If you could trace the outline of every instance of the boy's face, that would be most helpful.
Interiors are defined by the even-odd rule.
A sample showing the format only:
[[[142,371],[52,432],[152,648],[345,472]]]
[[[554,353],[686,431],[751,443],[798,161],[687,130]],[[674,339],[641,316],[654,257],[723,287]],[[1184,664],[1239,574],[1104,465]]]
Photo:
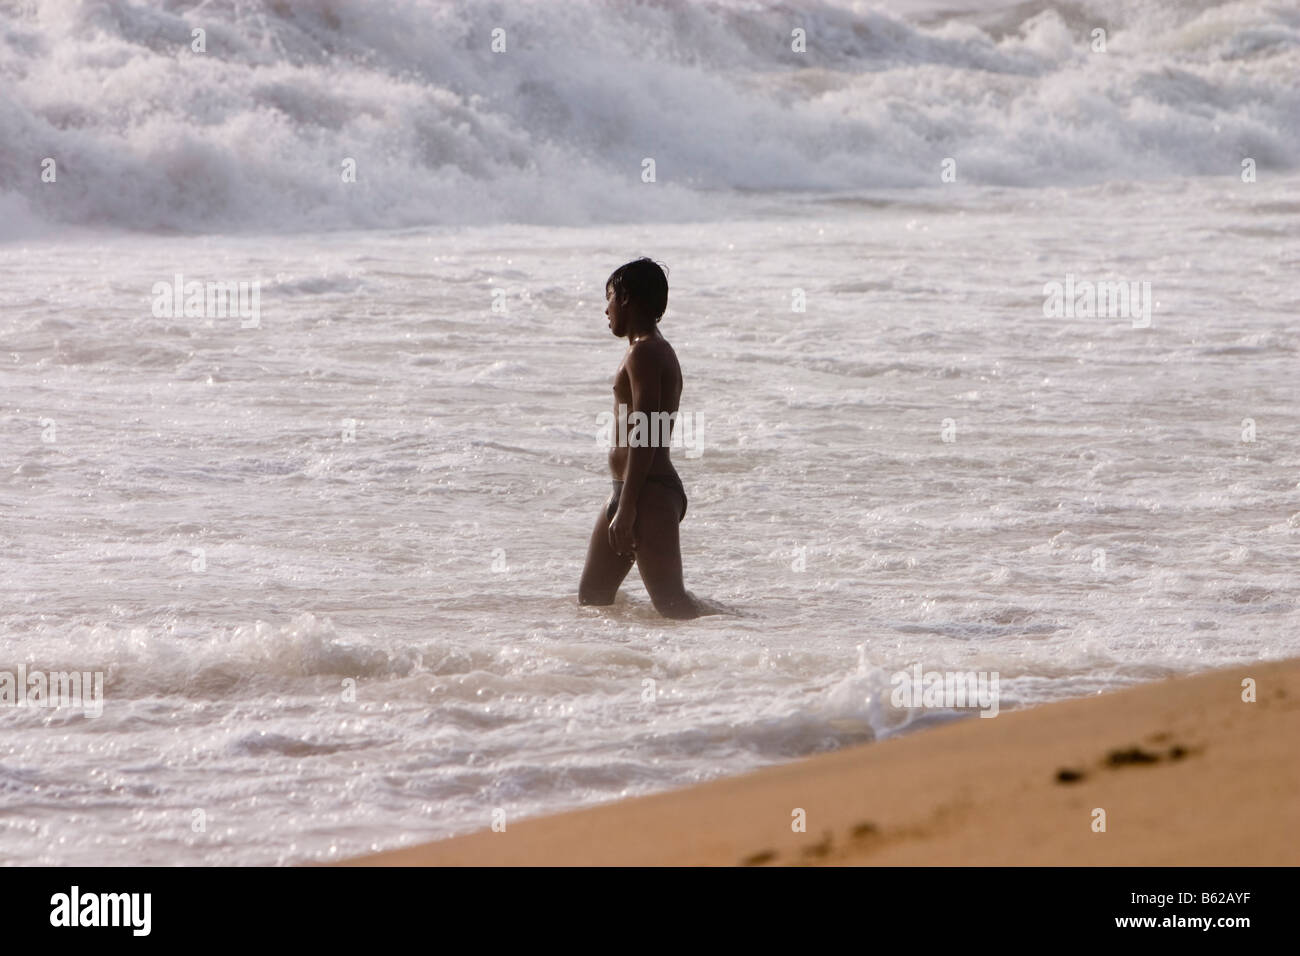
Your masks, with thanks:
[[[606,289],[607,305],[605,312],[609,320],[609,326],[613,334],[618,337],[623,337],[627,335],[630,318],[630,310],[627,302],[620,302],[619,297],[611,287]]]

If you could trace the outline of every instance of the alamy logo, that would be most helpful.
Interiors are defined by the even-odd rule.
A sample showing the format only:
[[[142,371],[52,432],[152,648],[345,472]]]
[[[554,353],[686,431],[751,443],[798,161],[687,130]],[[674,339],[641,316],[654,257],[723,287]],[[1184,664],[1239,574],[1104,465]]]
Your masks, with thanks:
[[[216,318],[239,317],[243,328],[260,328],[260,281],[210,282],[204,283],[197,280],[186,282],[182,274],[176,274],[171,282],[156,282],[152,288],[152,314],[159,318]]]
[[[151,893],[94,893],[82,894],[78,886],[73,885],[69,893],[54,894],[50,900],[51,905],[50,924],[56,927],[131,927],[135,936],[148,936],[151,931]]]
[[[1150,328],[1153,303],[1150,282],[1100,281],[1078,280],[1074,274],[1068,272],[1064,282],[1050,281],[1043,285],[1043,315],[1047,318],[1093,318],[1101,316],[1112,318],[1127,318],[1132,320],[1132,328]]]
[[[597,417],[597,442],[603,447],[662,447],[685,448],[685,456],[691,460],[702,455],[704,426],[702,413],[658,412],[648,413],[640,411],[628,412],[628,406],[619,403],[617,416],[611,412],[601,412]]]
[[[996,717],[999,711],[999,672],[923,672],[919,662],[909,671],[897,671],[891,678],[892,691],[891,702],[895,708],[930,708],[943,709],[980,708],[980,717]]]
[[[99,717],[103,713],[104,672],[57,671],[48,674],[39,670],[28,671],[25,664],[20,664],[16,672],[0,671],[0,706],[56,708],[60,707],[81,708],[86,718]]]

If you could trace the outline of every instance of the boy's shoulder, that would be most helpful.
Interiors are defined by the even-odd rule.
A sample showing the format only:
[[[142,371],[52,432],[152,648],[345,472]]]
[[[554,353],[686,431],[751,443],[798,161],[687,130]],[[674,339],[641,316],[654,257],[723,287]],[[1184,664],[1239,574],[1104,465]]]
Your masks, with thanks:
[[[661,337],[655,337],[642,340],[630,346],[626,361],[628,367],[638,372],[651,372],[676,365],[677,361],[675,352],[667,340]]]
[[[643,355],[647,357],[660,356],[675,356],[675,352],[668,340],[661,335],[647,338],[634,343],[630,346],[629,351],[632,355]]]

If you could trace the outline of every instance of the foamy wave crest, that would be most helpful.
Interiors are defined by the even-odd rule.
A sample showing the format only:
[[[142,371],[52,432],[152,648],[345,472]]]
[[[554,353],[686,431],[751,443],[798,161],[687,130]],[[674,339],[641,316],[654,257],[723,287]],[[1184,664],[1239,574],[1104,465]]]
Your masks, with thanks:
[[[733,190],[871,189],[936,183],[943,158],[955,158],[961,182],[1026,186],[1235,172],[1248,155],[1263,169],[1293,167],[1300,145],[1300,12],[1279,3],[1022,3],[980,13],[931,14],[916,0],[910,15],[889,16],[843,0],[794,5],[717,0],[699,3],[620,0],[501,4],[487,0],[327,0],[287,3],[270,0],[134,3],[123,0],[11,0],[1,4],[0,207],[11,232],[50,222],[189,232],[384,227],[510,221],[571,223],[688,217],[716,209]],[[790,50],[794,28],[807,30],[807,53]],[[656,184],[640,180],[645,157],[656,160]],[[42,160],[57,161],[55,183],[41,182]],[[1107,30],[1105,53],[1092,51],[1092,30]],[[206,53],[190,49],[195,28],[206,30]],[[346,159],[356,160],[357,182],[342,182]],[[497,28],[504,30],[505,53],[490,49]]]
[[[50,671],[103,671],[107,689],[117,699],[157,696],[222,697],[246,691],[252,695],[273,687],[282,690],[295,680],[314,678],[390,678],[408,675],[423,665],[418,652],[398,649],[392,651],[339,636],[331,621],[304,612],[280,627],[261,621],[206,635],[184,636],[142,628],[126,630],[107,625],[75,629],[65,635],[47,634],[12,645],[0,645],[0,665],[11,669],[21,662]]]

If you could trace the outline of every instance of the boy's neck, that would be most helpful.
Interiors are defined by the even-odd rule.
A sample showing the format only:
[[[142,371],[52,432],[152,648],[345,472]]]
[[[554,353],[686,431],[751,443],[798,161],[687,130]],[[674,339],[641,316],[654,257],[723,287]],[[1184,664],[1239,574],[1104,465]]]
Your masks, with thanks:
[[[652,324],[645,328],[638,329],[629,332],[628,337],[629,347],[640,341],[659,336],[657,324]]]

